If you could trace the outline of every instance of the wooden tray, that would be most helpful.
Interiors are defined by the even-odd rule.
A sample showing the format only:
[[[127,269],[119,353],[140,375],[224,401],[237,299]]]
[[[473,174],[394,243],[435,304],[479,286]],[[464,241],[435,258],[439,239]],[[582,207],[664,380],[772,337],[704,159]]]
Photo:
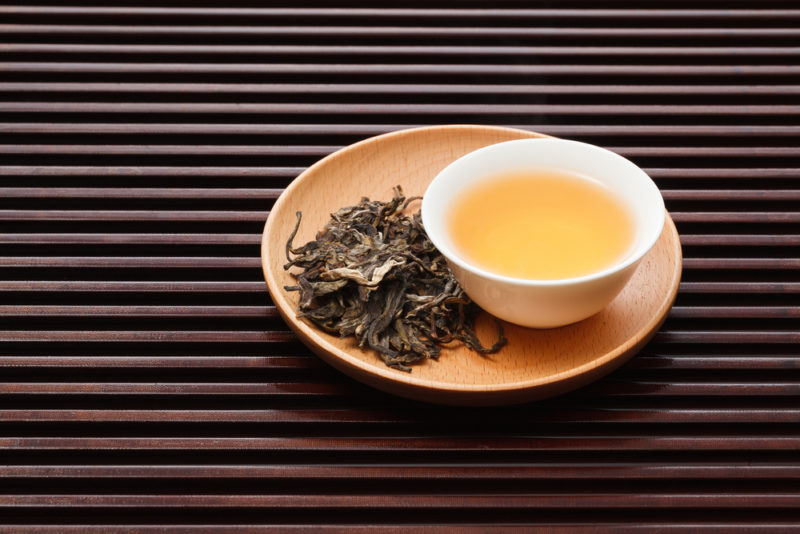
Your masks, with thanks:
[[[416,365],[410,374],[387,367],[374,352],[359,349],[351,339],[343,339],[323,333],[306,321],[295,318],[296,294],[282,288],[295,282],[283,268],[285,243],[296,221],[295,212],[303,211],[303,222],[294,244],[306,243],[328,221],[330,212],[355,203],[363,196],[383,200],[391,199],[393,186],[400,183],[407,195],[421,195],[438,171],[458,157],[483,146],[508,140],[541,136],[526,131],[488,126],[453,125],[404,130],[367,139],[331,154],[302,173],[277,200],[264,229],[261,252],[264,275],[272,298],[283,318],[305,344],[328,363],[359,381],[395,394],[419,400],[445,404],[474,405],[496,405],[522,402],[555,395],[578,387],[599,378],[628,360],[647,342],[663,322],[678,292],[682,261],[679,237],[670,216],[656,246],[645,258],[627,287],[604,311],[580,323],[556,329],[536,330],[505,324],[509,344],[495,355],[482,356],[460,346],[443,350],[439,360]],[[494,323],[486,314],[478,320],[477,330],[484,340],[492,339]]]

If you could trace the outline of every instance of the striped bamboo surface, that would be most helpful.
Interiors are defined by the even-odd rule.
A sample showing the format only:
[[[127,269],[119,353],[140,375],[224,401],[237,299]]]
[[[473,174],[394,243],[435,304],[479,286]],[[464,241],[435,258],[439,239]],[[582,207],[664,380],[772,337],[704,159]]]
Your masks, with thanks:
[[[540,528],[548,532],[798,531],[800,515],[800,7],[795,1],[493,1],[397,3],[251,2],[83,2],[71,5],[43,0],[32,5],[0,5],[0,533],[363,532],[504,532]],[[259,237],[273,201],[298,173],[322,156],[366,137],[407,127],[450,123],[506,125],[602,145],[630,158],[656,179],[681,234],[685,271],[675,307],[651,343],[619,371],[579,391],[546,401],[505,408],[445,408],[410,402],[369,389],[328,368],[297,341],[278,316],[260,274]]]

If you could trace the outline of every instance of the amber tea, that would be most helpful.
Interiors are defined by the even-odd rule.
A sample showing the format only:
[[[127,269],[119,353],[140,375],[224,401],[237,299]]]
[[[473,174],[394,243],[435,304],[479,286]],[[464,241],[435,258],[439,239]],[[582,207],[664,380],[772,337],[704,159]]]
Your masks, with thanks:
[[[625,257],[631,250],[635,233],[634,220],[627,208],[606,186],[588,177],[559,170],[511,171],[480,181],[463,191],[454,199],[448,218],[448,230],[456,251],[468,262],[484,270],[508,277],[537,280],[553,280],[579,277],[604,270]]]

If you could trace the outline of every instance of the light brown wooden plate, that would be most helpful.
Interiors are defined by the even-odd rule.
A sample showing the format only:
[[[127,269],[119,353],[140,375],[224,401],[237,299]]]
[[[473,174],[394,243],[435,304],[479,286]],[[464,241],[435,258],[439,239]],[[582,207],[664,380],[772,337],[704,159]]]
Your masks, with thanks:
[[[509,343],[498,353],[484,357],[460,346],[444,349],[438,361],[426,361],[407,373],[387,367],[373,351],[359,349],[351,339],[341,339],[322,332],[306,321],[295,318],[297,293],[284,291],[284,286],[294,284],[293,278],[283,269],[285,243],[296,221],[296,211],[303,211],[303,221],[294,244],[306,243],[328,221],[330,212],[358,202],[362,196],[385,201],[392,197],[392,187],[400,183],[407,195],[421,195],[435,175],[451,161],[475,149],[502,141],[539,136],[522,130],[483,126],[450,125],[398,131],[361,141],[322,159],[299,176],[277,200],[265,226],[261,250],[264,275],[274,303],[285,320],[303,342],[328,363],[359,381],[401,396],[443,404],[474,405],[501,405],[543,398],[571,390],[599,378],[628,360],[651,338],[665,318],[677,294],[682,262],[679,236],[669,215],[662,235],[621,294],[603,312],[574,325],[548,330],[535,330],[504,324]],[[478,319],[477,332],[488,342],[494,334],[494,322],[485,314]]]

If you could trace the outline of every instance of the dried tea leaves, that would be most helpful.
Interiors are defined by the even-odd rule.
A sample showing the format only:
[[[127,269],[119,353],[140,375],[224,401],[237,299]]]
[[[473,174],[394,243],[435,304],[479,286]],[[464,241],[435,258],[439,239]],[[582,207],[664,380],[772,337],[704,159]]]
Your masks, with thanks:
[[[409,366],[428,358],[437,359],[442,345],[457,339],[472,349],[482,353],[497,352],[506,342],[499,321],[497,342],[488,348],[481,344],[472,328],[479,309],[466,295],[450,271],[445,260],[428,238],[422,226],[420,212],[410,216],[402,214],[408,204],[420,197],[406,199],[399,186],[394,188],[394,196],[388,203],[362,198],[361,203],[338,210],[315,239],[296,249],[292,244],[303,216],[297,212],[297,223],[286,244],[287,270],[294,266],[301,268],[302,272],[292,273],[298,284],[284,289],[300,292],[297,317],[305,317],[324,330],[342,337],[354,336],[362,347],[366,345],[377,351],[388,366],[410,372]]]

